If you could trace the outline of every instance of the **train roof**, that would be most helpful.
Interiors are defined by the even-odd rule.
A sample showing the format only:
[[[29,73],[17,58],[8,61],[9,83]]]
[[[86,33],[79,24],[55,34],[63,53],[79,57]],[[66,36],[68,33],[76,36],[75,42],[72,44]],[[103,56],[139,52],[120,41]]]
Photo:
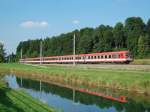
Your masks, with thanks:
[[[130,51],[125,50],[127,51],[122,51],[108,52],[99,52],[95,53],[83,54],[77,54],[74,56],[85,56],[86,55],[87,56],[100,55],[112,54],[119,53],[126,53]],[[74,55],[65,55],[61,56],[53,56],[43,57],[46,58],[53,58],[66,57],[72,57]],[[34,58],[24,58],[27,59],[39,59],[41,57],[36,57]]]

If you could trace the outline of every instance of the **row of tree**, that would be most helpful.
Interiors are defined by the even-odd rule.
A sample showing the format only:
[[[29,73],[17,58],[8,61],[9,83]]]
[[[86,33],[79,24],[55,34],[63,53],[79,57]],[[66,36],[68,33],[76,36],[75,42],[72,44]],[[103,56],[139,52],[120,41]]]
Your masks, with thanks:
[[[0,41],[0,63],[5,61],[5,54],[4,50],[4,46]]]
[[[0,63],[8,62],[6,63],[10,62],[8,63],[12,62],[16,62],[17,60],[16,54],[12,53],[6,56],[5,49],[4,48],[4,44],[0,42]]]
[[[39,56],[40,52],[40,41],[44,42],[43,43],[43,55],[46,56],[59,55],[63,55],[72,54],[73,48],[73,36],[75,33],[76,37],[76,53],[78,54],[85,53],[102,52],[107,51],[111,51],[128,50],[132,53],[133,57],[140,58],[145,58],[150,56],[150,18],[146,24],[143,21],[140,17],[130,17],[126,19],[124,24],[120,22],[117,23],[114,27],[107,25],[100,25],[99,27],[95,28],[85,28],[64,34],[62,34],[58,36],[48,37],[43,40],[42,39],[30,40],[20,42],[18,46],[16,52],[17,55],[20,59],[20,53],[22,48],[23,57],[35,57]]]

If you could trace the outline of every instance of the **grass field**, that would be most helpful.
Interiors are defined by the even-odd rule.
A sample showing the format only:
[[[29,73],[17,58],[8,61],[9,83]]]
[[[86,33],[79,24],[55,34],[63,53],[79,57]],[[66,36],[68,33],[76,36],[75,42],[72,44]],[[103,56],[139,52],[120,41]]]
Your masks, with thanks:
[[[54,112],[54,109],[52,109],[46,105],[35,99],[30,96],[22,90],[16,90],[8,88],[4,82],[0,81],[0,112]]]
[[[135,91],[141,93],[145,93],[150,95],[150,71],[138,70],[121,70],[99,69],[95,69],[72,67],[67,67],[51,66],[47,67],[43,66],[42,67],[38,66],[25,65],[21,64],[0,64],[0,71],[16,71],[20,73],[27,74],[36,74],[45,75],[50,77],[54,77],[55,76],[56,81],[57,79],[56,78],[57,76],[59,80],[70,81],[82,84],[81,85],[81,86],[84,84],[88,86],[89,85],[99,86],[110,87],[116,89],[121,89],[131,91]]]

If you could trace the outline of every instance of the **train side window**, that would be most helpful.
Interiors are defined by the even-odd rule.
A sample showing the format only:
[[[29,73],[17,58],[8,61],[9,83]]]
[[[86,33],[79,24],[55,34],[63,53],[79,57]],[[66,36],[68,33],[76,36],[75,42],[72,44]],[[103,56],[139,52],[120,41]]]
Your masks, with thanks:
[[[85,56],[85,59],[87,59],[87,56]]]
[[[115,54],[112,56],[114,59],[119,58],[119,55],[117,54]]]
[[[105,55],[105,60],[107,57],[107,55]]]
[[[124,55],[127,57],[129,57],[129,54],[127,53]]]
[[[109,58],[111,58],[111,55],[109,55]]]
[[[85,59],[85,56],[83,56],[82,59]]]
[[[94,60],[95,59],[98,57],[94,56]]]
[[[102,54],[101,59],[103,59],[103,55]]]
[[[83,56],[83,59],[87,58],[85,57],[87,56]]]

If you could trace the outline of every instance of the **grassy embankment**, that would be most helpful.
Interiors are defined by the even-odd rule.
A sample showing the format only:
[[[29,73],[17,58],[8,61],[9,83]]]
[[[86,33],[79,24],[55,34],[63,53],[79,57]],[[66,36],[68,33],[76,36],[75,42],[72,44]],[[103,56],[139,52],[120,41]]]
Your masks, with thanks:
[[[150,71],[142,71],[136,70],[138,71],[128,70],[117,70],[97,69],[90,69],[74,67],[60,67],[56,66],[44,67],[35,66],[19,64],[0,64],[0,70],[7,71],[12,71],[24,74],[39,75],[40,75],[44,78],[45,77],[50,80],[55,81],[55,80],[62,83],[64,82],[65,83],[75,84],[82,87],[84,84],[84,86],[96,88],[101,87],[107,87],[115,89],[121,89],[131,91],[148,94],[150,95]]]
[[[134,59],[134,61],[130,64],[143,65],[150,65],[150,59]]]
[[[5,83],[2,81],[0,81],[0,111],[3,112],[54,112],[54,110],[50,108],[46,105],[33,98],[26,93],[22,90],[11,89],[7,87]]]

